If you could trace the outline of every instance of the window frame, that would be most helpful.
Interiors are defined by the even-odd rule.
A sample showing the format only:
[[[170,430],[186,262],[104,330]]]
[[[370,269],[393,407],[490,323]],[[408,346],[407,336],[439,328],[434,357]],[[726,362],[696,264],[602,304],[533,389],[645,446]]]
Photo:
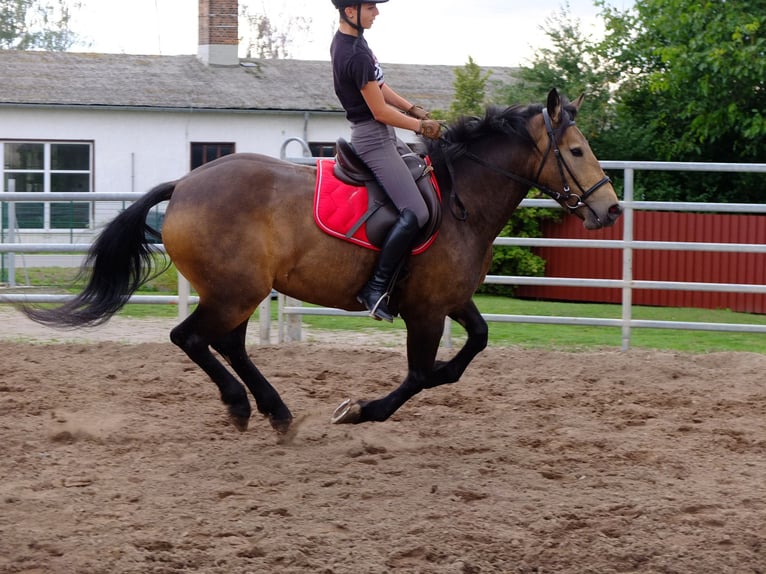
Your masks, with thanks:
[[[223,142],[201,141],[199,142],[190,142],[189,153],[190,164],[190,169],[193,170],[203,165],[226,155],[230,155],[236,153],[236,142]],[[195,156],[199,150],[201,153],[201,162],[197,163]],[[224,147],[231,148],[227,153],[222,153]],[[207,153],[210,151],[214,152],[211,154]]]
[[[93,202],[80,202],[55,199],[58,192],[52,191],[52,182],[57,175],[87,175],[87,188],[86,193],[94,192],[94,140],[47,140],[25,139],[1,139],[0,144],[0,156],[2,160],[0,167],[0,191],[4,192],[9,191],[7,182],[13,174],[40,174],[42,178],[42,190],[29,192],[31,201],[15,202],[23,204],[27,203],[35,205],[41,204],[43,208],[42,226],[20,226],[18,209],[16,213],[16,224],[19,230],[27,232],[52,232],[68,230],[77,231],[91,230],[94,226],[95,208]],[[89,169],[76,169],[72,170],[52,168],[52,148],[57,145],[65,146],[69,145],[88,146],[88,163]],[[43,162],[41,168],[11,168],[6,165],[6,145],[39,145],[43,146]],[[57,208],[51,204],[69,204],[73,206],[81,204],[87,204],[87,221],[85,227],[60,226],[53,226],[55,217],[51,215]],[[4,211],[2,224],[5,228],[8,223]]]

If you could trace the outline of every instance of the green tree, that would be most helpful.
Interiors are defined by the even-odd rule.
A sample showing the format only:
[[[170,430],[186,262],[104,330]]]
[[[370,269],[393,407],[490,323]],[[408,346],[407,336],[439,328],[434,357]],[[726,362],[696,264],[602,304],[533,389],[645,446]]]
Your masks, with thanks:
[[[81,7],[81,3],[64,0],[0,0],[0,49],[28,50],[67,51],[77,40],[77,36],[70,29],[71,12]]]
[[[637,0],[634,14],[624,14],[608,8],[605,12],[611,30],[619,30],[616,54],[624,71],[640,71],[630,88],[648,92],[660,106],[653,118],[653,126],[672,129],[676,137],[662,145],[665,154],[700,156],[711,150],[728,153],[724,161],[763,157],[766,120],[766,0],[743,2],[707,2],[690,3],[679,0]],[[625,25],[632,27],[632,34],[625,34]]]
[[[587,114],[577,118],[578,126],[588,139],[595,152],[599,156],[599,140],[608,129],[611,122],[610,87],[616,79],[617,68],[597,50],[599,42],[583,34],[580,20],[571,16],[569,4],[565,3],[557,12],[546,19],[541,29],[550,41],[551,47],[541,48],[528,66],[519,69],[517,82],[505,87],[505,99],[507,103],[526,103],[539,101],[551,88],[557,88],[572,99],[584,93],[586,97]]]
[[[265,11],[265,5],[260,13],[252,13],[247,5],[242,5],[241,14],[248,24],[248,30],[246,36],[248,58],[275,59],[287,59],[291,57],[291,48],[297,37],[309,31],[312,19],[304,17],[295,17],[283,18],[270,16]]]
[[[483,115],[486,103],[486,92],[487,82],[492,73],[482,73],[480,66],[474,62],[473,58],[469,56],[468,62],[463,67],[454,69],[455,80],[453,84],[455,93],[447,118],[453,120],[461,116],[479,116]]]
[[[608,33],[599,51],[618,66],[622,80],[617,90],[612,139],[612,150],[619,154],[608,159],[649,159],[673,161],[741,162],[763,162],[766,154],[766,0],[742,2],[686,2],[682,0],[636,0],[633,10],[621,11],[607,5],[605,0],[599,0]],[[762,182],[755,175],[699,174],[641,175],[647,199],[670,199],[694,201],[762,201]]]

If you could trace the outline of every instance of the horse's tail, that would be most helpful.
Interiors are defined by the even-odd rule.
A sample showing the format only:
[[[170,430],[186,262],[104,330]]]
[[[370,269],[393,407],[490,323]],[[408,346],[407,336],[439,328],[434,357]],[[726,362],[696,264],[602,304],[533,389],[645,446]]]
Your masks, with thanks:
[[[161,202],[171,198],[177,182],[169,182],[158,185],[122,212],[105,227],[91,247],[80,271],[80,276],[89,275],[86,286],[81,293],[59,307],[47,309],[25,305],[21,310],[32,320],[52,326],[67,327],[93,326],[104,323],[125,305],[133,293],[142,285],[169,267],[170,263],[166,259],[163,267],[158,269],[154,254],[160,252],[152,243],[151,238],[160,239],[160,233],[147,225],[146,220],[149,211]]]

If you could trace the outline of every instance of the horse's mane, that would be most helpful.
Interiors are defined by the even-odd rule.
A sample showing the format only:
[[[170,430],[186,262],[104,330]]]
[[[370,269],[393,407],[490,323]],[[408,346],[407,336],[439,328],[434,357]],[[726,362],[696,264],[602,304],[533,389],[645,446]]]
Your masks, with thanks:
[[[451,161],[460,157],[471,143],[496,135],[504,136],[524,147],[531,148],[535,145],[528,128],[529,119],[542,112],[543,104],[532,104],[528,105],[513,105],[509,107],[487,106],[484,117],[468,116],[461,117],[448,127],[440,142],[427,141],[428,153],[438,161]],[[562,109],[573,121],[577,110],[567,101],[562,98]],[[560,131],[566,128],[570,121],[562,121]]]

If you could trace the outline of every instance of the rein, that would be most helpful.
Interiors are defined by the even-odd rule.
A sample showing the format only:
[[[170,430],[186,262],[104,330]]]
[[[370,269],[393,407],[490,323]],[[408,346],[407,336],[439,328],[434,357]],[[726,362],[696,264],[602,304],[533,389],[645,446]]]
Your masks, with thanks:
[[[581,207],[586,207],[600,223],[597,213],[584,201],[602,186],[612,182],[609,177],[605,176],[587,190],[583,188],[562,156],[555,136],[548,110],[544,107],[542,111],[549,140],[547,149],[534,180],[529,179],[501,168],[466,150],[461,154],[482,166],[488,169],[524,185],[535,188],[566,207],[571,214]],[[552,150],[556,161],[562,184],[562,191],[559,192],[539,183],[539,177]],[[453,186],[452,198],[461,210],[460,215],[452,214],[461,221],[467,219],[468,213]],[[454,182],[454,170],[451,162],[445,153],[445,162],[452,181]],[[566,173],[580,190],[579,194],[573,193],[567,181]],[[575,121],[570,121],[566,127],[574,125]]]

